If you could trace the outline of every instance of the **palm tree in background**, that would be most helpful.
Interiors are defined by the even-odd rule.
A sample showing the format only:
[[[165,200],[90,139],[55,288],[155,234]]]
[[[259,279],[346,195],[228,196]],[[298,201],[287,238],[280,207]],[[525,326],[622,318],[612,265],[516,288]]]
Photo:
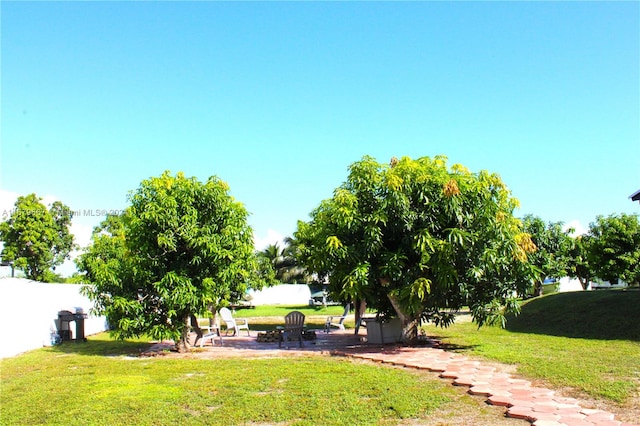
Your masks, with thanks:
[[[276,279],[282,283],[307,283],[311,282],[311,278],[304,267],[300,266],[297,260],[297,254],[298,248],[295,239],[288,237],[285,240],[285,245],[282,249],[277,243],[268,245],[267,247],[258,253],[258,256],[265,258],[274,270]]]

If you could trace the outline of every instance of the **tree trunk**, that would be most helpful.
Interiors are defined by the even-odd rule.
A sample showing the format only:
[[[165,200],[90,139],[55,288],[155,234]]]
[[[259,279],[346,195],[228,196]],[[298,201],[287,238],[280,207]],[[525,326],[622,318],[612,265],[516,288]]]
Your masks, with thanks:
[[[542,281],[536,281],[534,284],[534,289],[533,296],[536,297],[541,296],[543,292],[543,285]]]
[[[177,352],[182,353],[190,352],[189,351],[191,346],[188,340],[188,330],[184,329],[182,333],[180,338],[178,342],[176,342],[175,348]]]
[[[189,352],[191,346],[189,340],[189,328],[190,330],[189,320],[193,321],[192,315],[191,315],[184,318],[182,322],[184,326],[181,331],[181,335],[179,340],[175,343],[175,348],[177,352],[182,353]],[[197,319],[196,322],[197,324]]]
[[[363,317],[366,310],[366,302],[363,298],[362,300],[357,300],[354,302],[355,314],[355,323],[356,325],[355,330],[355,334],[358,335],[360,326],[361,326],[362,318]]]
[[[581,276],[577,277],[583,289],[583,290],[587,290],[589,283],[589,278],[587,277],[579,277]]]
[[[402,339],[403,343],[407,343],[408,344],[417,342],[419,334],[418,332],[420,324],[420,319],[413,319],[407,321],[403,320],[402,325],[403,325],[402,334]]]
[[[203,337],[203,333],[201,328],[199,326],[197,318],[195,315],[191,314],[190,317],[190,323],[191,327],[196,333],[196,338],[193,344],[194,346],[197,345],[198,341]]]
[[[394,309],[402,323],[402,343],[412,343],[418,341],[418,330],[420,323],[420,318],[414,318],[404,312],[398,300],[394,296],[388,295],[388,297]]]

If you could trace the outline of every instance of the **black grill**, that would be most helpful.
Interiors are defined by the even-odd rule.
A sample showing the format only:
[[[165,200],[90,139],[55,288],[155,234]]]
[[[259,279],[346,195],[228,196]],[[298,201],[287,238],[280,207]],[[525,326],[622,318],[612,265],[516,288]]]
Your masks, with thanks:
[[[58,313],[59,321],[59,327],[60,335],[63,341],[86,341],[84,334],[84,321],[88,315],[80,311],[73,314],[71,311],[61,311]],[[74,321],[76,326],[75,335],[75,340],[71,334],[71,328],[69,323]],[[63,325],[66,321],[68,327],[64,328]]]

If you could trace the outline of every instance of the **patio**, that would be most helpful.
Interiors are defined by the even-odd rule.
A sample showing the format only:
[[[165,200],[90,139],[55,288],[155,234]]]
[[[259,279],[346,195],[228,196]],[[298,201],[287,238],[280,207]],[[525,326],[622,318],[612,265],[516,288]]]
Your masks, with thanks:
[[[272,342],[258,342],[257,337],[258,332],[251,329],[249,337],[243,333],[236,336],[228,336],[222,335],[222,345],[220,339],[216,339],[213,345],[209,342],[202,348],[195,346],[189,355],[196,355],[204,357],[227,356],[237,356],[246,351],[256,356],[264,356],[271,353],[275,356],[286,356],[286,354],[328,354],[336,350],[352,350],[369,347],[380,349],[380,345],[373,346],[366,343],[366,332],[360,331],[359,335],[354,335],[353,329],[343,330],[336,330],[326,333],[321,329],[314,329],[316,336],[316,340],[305,340],[301,349],[296,342],[288,342],[288,348],[284,342],[282,348],[278,348],[278,341]],[[173,341],[162,341],[154,344],[147,353],[155,353],[173,349]],[[192,332],[190,341],[194,343],[196,334]]]

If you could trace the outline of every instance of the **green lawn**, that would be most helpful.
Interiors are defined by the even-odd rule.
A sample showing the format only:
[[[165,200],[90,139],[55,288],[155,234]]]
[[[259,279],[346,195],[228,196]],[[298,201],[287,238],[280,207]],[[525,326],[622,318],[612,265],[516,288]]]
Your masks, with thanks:
[[[556,387],[570,387],[594,397],[607,399],[623,405],[639,395],[640,371],[640,290],[602,291],[560,293],[533,299],[524,304],[521,315],[508,320],[506,329],[491,327],[478,328],[473,323],[460,323],[446,329],[427,326],[427,333],[438,337],[451,346],[454,350],[481,356],[504,363],[517,365],[517,372],[534,379],[541,379]]]
[[[0,425],[65,424],[110,425],[114,424],[169,425],[228,424],[345,425],[349,424],[392,425],[403,423],[439,423],[438,419],[481,414],[489,407],[475,402],[445,382],[422,372],[357,362],[341,358],[313,357],[269,359],[207,359],[137,356],[150,345],[143,340],[121,342],[113,341],[105,334],[90,337],[87,344],[69,344],[35,350],[0,362]],[[427,326],[428,333],[439,337],[453,350],[515,365],[519,373],[532,379],[541,379],[553,387],[566,387],[625,406],[638,406],[638,386],[640,382],[639,291],[600,291],[556,294],[534,299],[525,304],[520,317],[510,318],[506,330],[490,327],[479,329],[472,323],[459,323],[445,330]],[[342,307],[266,307],[237,311],[236,316],[254,318],[250,323],[270,327],[280,322],[286,313],[295,309],[302,310],[309,317],[321,318],[342,313]],[[468,424],[483,423],[472,416]]]
[[[234,314],[234,318],[247,318],[251,330],[260,331],[272,330],[275,326],[284,324],[284,316],[290,312],[296,310],[301,312],[306,315],[305,324],[308,329],[323,329],[327,316],[339,316],[343,314],[344,310],[344,306],[332,305],[327,307],[302,305],[303,306],[289,305],[274,305],[270,306],[257,306],[252,309],[239,309]],[[352,317],[345,322],[345,328],[353,328],[355,324]]]
[[[265,359],[174,359],[163,357],[136,357],[148,344],[141,342],[114,342],[104,334],[90,338],[87,344],[64,344],[57,347],[40,349],[2,361],[0,425],[66,424],[99,425],[133,424],[138,425],[158,425],[243,424],[247,423],[301,425],[397,424],[403,419],[423,419],[449,401],[456,392],[447,383],[417,372],[350,361],[346,359],[321,357]]]
[[[318,316],[341,315],[344,310],[344,306],[332,305],[325,307],[320,306],[298,305],[270,305],[268,306],[257,306],[251,309],[238,309],[234,314],[235,317],[243,318],[262,317],[278,317],[283,320],[285,315],[292,311],[296,310],[301,312],[307,316]]]

